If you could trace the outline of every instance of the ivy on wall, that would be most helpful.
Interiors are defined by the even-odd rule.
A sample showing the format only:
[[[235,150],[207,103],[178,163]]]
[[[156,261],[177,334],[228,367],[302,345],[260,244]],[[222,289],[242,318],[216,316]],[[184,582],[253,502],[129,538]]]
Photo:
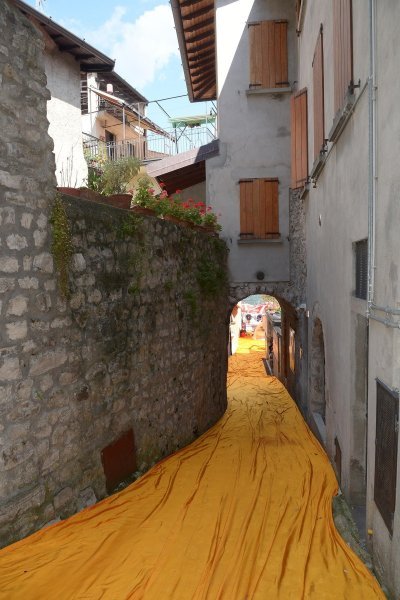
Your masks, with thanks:
[[[71,235],[71,228],[67,213],[63,202],[61,196],[57,193],[52,208],[50,221],[52,226],[52,244],[51,249],[58,274],[58,282],[61,295],[65,298],[69,298],[69,287],[68,282],[70,265],[73,253],[73,249]]]

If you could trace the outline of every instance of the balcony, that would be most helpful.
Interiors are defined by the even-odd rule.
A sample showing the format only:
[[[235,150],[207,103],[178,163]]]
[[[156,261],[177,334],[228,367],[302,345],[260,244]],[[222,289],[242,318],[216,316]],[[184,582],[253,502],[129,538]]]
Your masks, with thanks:
[[[105,158],[109,160],[116,160],[127,157],[136,157],[142,162],[147,162],[159,160],[198,148],[212,142],[216,137],[214,128],[209,126],[196,127],[180,129],[174,128],[165,130],[165,135],[159,135],[157,134],[127,139],[120,141],[112,141],[106,142],[83,132],[83,143],[85,154],[89,159]]]

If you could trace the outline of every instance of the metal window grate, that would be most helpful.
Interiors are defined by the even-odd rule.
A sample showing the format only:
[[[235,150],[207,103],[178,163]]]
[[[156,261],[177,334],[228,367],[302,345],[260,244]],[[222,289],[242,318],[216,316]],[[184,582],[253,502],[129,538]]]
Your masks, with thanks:
[[[87,74],[85,73],[81,73],[80,76],[81,101],[81,110],[82,114],[88,114],[88,95]]]
[[[368,280],[368,240],[364,239],[355,243],[355,272],[356,281],[355,290],[355,297],[362,299],[367,299]]]
[[[395,508],[398,440],[399,398],[398,393],[391,390],[377,379],[376,435],[375,448],[375,469],[374,492],[374,500],[391,535],[393,534],[393,520]]]

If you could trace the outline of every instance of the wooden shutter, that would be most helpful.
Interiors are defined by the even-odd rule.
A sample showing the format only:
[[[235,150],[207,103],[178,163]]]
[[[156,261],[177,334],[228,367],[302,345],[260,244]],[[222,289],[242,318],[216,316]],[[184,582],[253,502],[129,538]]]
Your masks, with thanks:
[[[308,138],[307,115],[307,90],[305,89],[292,96],[291,101],[291,160],[292,182],[292,189],[302,188],[306,183],[308,178]]]
[[[314,159],[317,159],[325,144],[324,115],[324,75],[323,52],[323,32],[321,24],[320,32],[318,37],[313,59],[312,67],[313,71],[313,105],[314,127]]]
[[[279,237],[279,204],[278,193],[279,179],[258,179],[256,180],[244,180],[240,181],[240,239],[269,239]]]
[[[377,380],[376,434],[375,447],[375,469],[374,492],[374,500],[390,533],[393,534],[393,520],[395,508],[396,494],[397,463],[398,441],[399,395]]]
[[[289,85],[288,80],[287,26],[287,21],[264,21],[262,22],[249,24],[250,70],[250,88],[270,88],[285,87]]]
[[[333,0],[333,31],[334,53],[334,105],[335,113],[343,107],[345,98],[349,87],[353,82],[353,63],[352,40],[352,4],[351,0]]]

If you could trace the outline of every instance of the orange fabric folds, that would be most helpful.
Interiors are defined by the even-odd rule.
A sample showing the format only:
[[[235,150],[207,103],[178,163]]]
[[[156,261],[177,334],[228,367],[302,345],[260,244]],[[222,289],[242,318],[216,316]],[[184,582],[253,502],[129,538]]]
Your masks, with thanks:
[[[227,413],[214,427],[191,445],[160,463],[133,485],[69,519],[0,551],[0,598],[31,600],[58,599],[141,599],[274,600],[329,599],[364,600],[385,598],[376,581],[335,531],[330,502],[337,489],[337,483],[327,457],[308,429],[291,398],[276,379],[265,376],[260,351],[248,352],[256,341],[243,339],[240,353],[231,358],[228,384],[230,401]]]

